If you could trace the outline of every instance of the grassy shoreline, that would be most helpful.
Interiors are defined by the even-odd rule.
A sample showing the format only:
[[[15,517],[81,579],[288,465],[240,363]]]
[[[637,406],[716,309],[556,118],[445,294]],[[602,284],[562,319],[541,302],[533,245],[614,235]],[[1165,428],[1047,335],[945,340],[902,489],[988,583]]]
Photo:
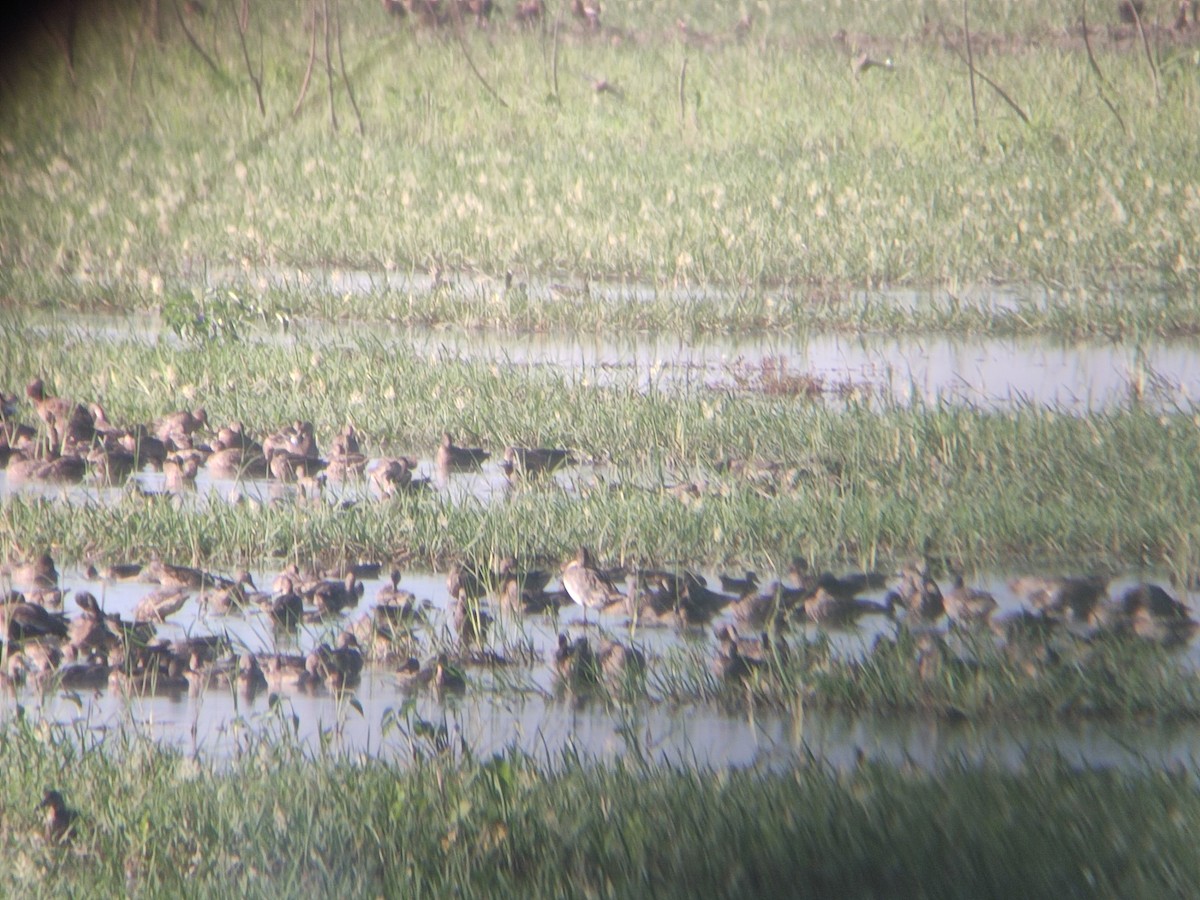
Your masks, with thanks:
[[[98,4],[79,24],[75,84],[52,47],[20,73],[1,102],[0,291],[12,302],[146,308],[187,290],[195,263],[364,267],[407,272],[479,272],[528,280],[568,275],[669,288],[718,284],[755,298],[766,285],[788,285],[807,303],[848,286],[945,286],[1013,281],[1104,301],[1142,290],[1132,307],[1153,307],[1162,294],[1188,310],[1188,330],[1196,327],[1198,186],[1188,161],[1199,154],[1191,39],[1156,33],[1158,89],[1141,54],[1096,40],[1109,92],[1097,81],[1081,48],[1045,36],[1065,33],[1075,10],[1041,8],[1042,20],[996,20],[981,9],[980,33],[998,27],[1032,35],[1018,54],[979,45],[979,65],[1028,111],[1025,125],[994,92],[982,91],[979,131],[974,130],[965,64],[913,21],[867,4],[845,13],[900,37],[895,46],[873,47],[869,30],[797,52],[785,37],[831,33],[829,19],[770,23],[748,41],[697,45],[651,29],[638,40],[580,33],[571,22],[562,37],[555,94],[547,37],[501,25],[463,39],[401,28],[370,4],[342,10],[347,65],[366,133],[359,136],[344,85],[333,92],[343,126],[332,134],[326,92],[314,89],[291,117],[308,53],[303,18],[265,4],[252,10],[249,36],[262,48],[266,117],[260,116],[230,17],[212,17],[196,35],[224,76],[215,76],[174,23],[165,23],[162,43],[142,37],[133,11]],[[896,54],[897,70],[853,75],[850,63],[857,45]],[[960,15],[947,6],[927,11],[956,34]],[[505,105],[491,99],[463,59],[466,51]],[[619,86],[620,93],[594,91],[597,77]],[[1116,98],[1124,129],[1100,97]],[[633,30],[650,10],[632,9]]]
[[[1033,760],[1016,772],[951,764],[936,776],[870,763],[840,774],[816,765],[779,773],[728,770],[694,771],[623,761],[604,765],[571,755],[541,764],[515,753],[477,761],[421,743],[419,757],[410,763],[348,758],[331,749],[311,759],[286,742],[251,740],[240,758],[224,767],[178,754],[135,735],[80,747],[69,730],[19,722],[0,729],[0,756],[8,773],[0,796],[5,812],[0,851],[15,890],[45,896],[76,891],[170,895],[306,896],[316,892],[418,896],[455,889],[488,896],[520,892],[542,896],[621,895],[653,885],[661,895],[690,896],[699,888],[727,896],[755,895],[786,885],[801,896],[895,893],[959,896],[1018,892],[1038,897],[1066,893],[1139,894],[1174,892],[1200,875],[1189,836],[1200,819],[1194,772],[1129,774],[1071,769],[1063,760]],[[61,847],[42,841],[36,803],[45,785],[58,787],[79,816],[73,838]]]

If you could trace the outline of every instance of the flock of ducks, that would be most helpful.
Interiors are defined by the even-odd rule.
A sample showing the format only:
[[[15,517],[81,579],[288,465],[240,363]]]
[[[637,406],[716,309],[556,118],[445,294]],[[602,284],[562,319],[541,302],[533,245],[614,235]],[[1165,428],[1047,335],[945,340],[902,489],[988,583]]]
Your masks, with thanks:
[[[360,436],[350,423],[334,435],[325,455],[320,451],[312,422],[298,420],[256,439],[239,421],[213,428],[204,408],[170,413],[149,424],[115,425],[98,402],[86,405],[48,394],[41,378],[30,381],[26,392],[36,423],[21,421],[19,401],[15,395],[0,394],[0,459],[10,484],[37,483],[79,483],[90,476],[104,485],[118,485],[144,469],[163,472],[167,490],[178,493],[193,485],[201,469],[216,479],[262,479],[295,485],[301,496],[319,498],[326,482],[366,477],[374,493],[384,499],[429,488],[431,479],[415,474],[420,461],[410,456],[369,457],[363,453]],[[497,467],[510,479],[539,476],[578,463],[571,451],[560,448],[508,446]],[[451,435],[445,432],[432,457],[438,477],[478,468],[492,456],[487,449],[456,445]]]
[[[551,614],[574,603],[597,617],[620,616],[624,625],[697,629],[715,625],[714,673],[726,680],[742,680],[757,669],[787,660],[788,648],[782,635],[791,625],[833,629],[852,626],[864,616],[883,616],[917,632],[932,633],[944,618],[956,629],[991,631],[1008,645],[1028,645],[1030,634],[1045,639],[1053,630],[1128,635],[1166,646],[1187,644],[1198,627],[1187,606],[1156,584],[1136,584],[1112,599],[1106,578],[1021,576],[1008,584],[1026,605],[1000,616],[994,595],[966,585],[960,572],[944,592],[923,563],[907,566],[895,575],[817,572],[797,556],[783,579],[761,586],[755,572],[721,576],[718,591],[697,573],[603,567],[582,545],[558,572],[522,567],[513,556],[495,558],[481,567],[456,561],[447,574],[449,601],[444,620],[453,623],[453,636],[443,633],[434,606],[401,586],[398,568],[377,592],[370,611],[351,618],[366,593],[363,580],[379,576],[382,565],[362,563],[308,575],[292,565],[279,574],[268,591],[259,591],[248,571],[231,578],[161,561],[86,568],[86,578],[106,582],[138,580],[148,586],[129,620],[103,610],[91,590],[74,590],[75,618],[63,614],[64,595],[54,560],[46,553],[0,568],[0,582],[9,586],[0,603],[0,629],[5,642],[0,680],[12,688],[29,681],[40,688],[104,688],[138,692],[201,690],[215,684],[243,690],[342,690],[357,685],[367,664],[390,669],[401,688],[462,691],[469,666],[502,666],[513,661],[487,646],[498,609],[506,616]],[[227,615],[261,614],[278,634],[290,634],[303,624],[332,625],[337,636],[307,653],[237,652],[225,633],[162,639],[157,628],[195,599],[205,620]],[[629,673],[644,673],[647,659],[639,648],[607,637],[569,636],[561,633],[551,663],[557,682],[571,689],[614,683]],[[531,664],[537,655],[528,650],[523,661]]]

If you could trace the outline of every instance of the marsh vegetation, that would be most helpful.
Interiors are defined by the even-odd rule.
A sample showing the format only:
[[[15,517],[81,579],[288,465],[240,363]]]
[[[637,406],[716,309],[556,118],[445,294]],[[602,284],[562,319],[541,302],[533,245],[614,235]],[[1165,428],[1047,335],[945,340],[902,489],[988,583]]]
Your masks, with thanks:
[[[1122,16],[1115,6],[855,2],[671,9],[655,3],[474,5],[247,1],[239,5],[91,3],[29,31],[0,83],[0,358],[6,469],[0,473],[0,586],[67,609],[38,613],[7,598],[0,854],[23,891],[312,893],[627,893],[650,881],[669,892],[795,890],[822,893],[1169,892],[1189,883],[1196,810],[1192,737],[1200,706],[1190,601],[1200,570],[1200,423],[1194,403],[1200,243],[1200,30],[1189,7]],[[905,341],[884,365],[949,338],[990,356],[1012,339],[1112,349],[1108,386],[1029,387],[1017,376],[979,397],[904,377],[817,372],[802,348],[850,332]],[[583,334],[613,347],[644,339],[698,348],[699,364],[637,347],[630,364],[574,359]],[[118,581],[123,564],[207,572],[182,589]],[[608,588],[581,593],[562,567],[582,546],[590,567],[617,569]],[[1084,610],[1058,581],[1058,573],[1107,588]],[[249,569],[265,595],[239,601],[225,584]],[[547,581],[512,590],[508,558]],[[931,734],[965,738],[925,758],[915,748]],[[921,733],[912,743],[886,737],[898,722]],[[411,598],[384,594],[390,568]],[[34,570],[45,553],[58,565],[52,580]],[[348,564],[382,566],[346,583]],[[1117,772],[1103,748],[1125,742]]]

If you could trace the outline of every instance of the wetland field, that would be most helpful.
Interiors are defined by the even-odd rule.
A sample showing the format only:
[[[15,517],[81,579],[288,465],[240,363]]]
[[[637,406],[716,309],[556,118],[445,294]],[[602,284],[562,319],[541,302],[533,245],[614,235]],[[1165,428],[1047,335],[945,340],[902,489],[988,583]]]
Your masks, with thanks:
[[[0,862],[20,895],[695,895],[1178,895],[1196,882],[1200,765],[1200,31],[1195,5],[832,0],[786,4],[545,2],[78,0],[15,27],[0,64],[0,753]]]

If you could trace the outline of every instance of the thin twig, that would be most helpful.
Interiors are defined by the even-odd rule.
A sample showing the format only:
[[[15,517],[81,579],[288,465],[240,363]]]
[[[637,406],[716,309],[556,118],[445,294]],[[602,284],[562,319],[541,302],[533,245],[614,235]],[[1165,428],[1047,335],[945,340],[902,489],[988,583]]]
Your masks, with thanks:
[[[322,12],[325,56],[325,62],[332,131],[337,132],[339,128],[336,113],[334,93],[333,73],[330,38],[329,17],[329,0],[323,0]]]
[[[249,55],[246,39],[246,32],[248,25],[248,14],[249,0],[243,0],[242,9],[244,16],[238,14],[236,7],[234,9],[235,18],[241,47],[248,75],[254,88],[261,116],[266,117],[266,112],[262,89],[261,78],[255,74]]]
[[[292,111],[292,116],[297,115],[307,93],[315,63],[317,34],[316,27],[316,0],[312,0],[310,12],[311,25],[310,29],[311,37],[309,58],[299,94]]]
[[[233,80],[225,74],[208,53],[204,50],[188,27],[180,9],[178,1],[174,5],[177,19],[191,45],[215,74],[222,80],[228,84],[233,85]]]
[[[1125,133],[1129,135],[1129,129],[1114,102],[1110,100],[1105,91],[1105,86],[1111,88],[1101,71],[1092,49],[1086,16],[1086,0],[1081,0],[1081,26],[1087,55],[1091,69],[1095,74],[1099,84],[1098,92],[1102,100],[1115,117]]]
[[[961,52],[957,51],[959,57],[971,70],[973,77],[977,77],[998,94],[1021,119],[1026,125],[1030,125],[1031,121],[1026,113],[1004,89],[983,72],[973,66]],[[978,121],[975,126],[978,128]]]
[[[557,101],[559,95],[558,72],[559,44],[559,35],[563,12],[563,7],[560,5],[556,16],[553,35],[552,56],[552,77],[553,95]]]
[[[688,58],[685,56],[682,62],[678,82],[678,95],[680,122],[681,128],[685,127],[686,121],[686,76],[688,64]]]
[[[456,20],[454,30],[457,41],[470,68],[477,79],[491,96],[505,109],[511,108],[487,81],[476,66],[468,50],[463,34],[461,14],[458,10],[458,3],[453,3],[452,7]]]
[[[973,61],[973,53],[970,37],[968,15],[968,0],[963,0],[963,26],[966,49],[966,59],[969,72],[970,93],[975,131],[978,137],[980,127],[975,80],[976,72]]]
[[[335,28],[336,40],[340,69],[352,107],[356,116],[360,136],[365,135],[365,128],[361,112],[357,104],[346,68],[341,37],[340,18],[340,10],[338,6],[338,0],[333,0],[334,4]]]
[[[1161,99],[1160,94],[1160,86],[1157,68],[1154,62],[1148,40],[1142,20],[1136,4],[1131,2],[1128,7],[1132,10],[1134,18],[1143,46],[1145,54],[1151,73],[1155,93],[1156,103]]]

